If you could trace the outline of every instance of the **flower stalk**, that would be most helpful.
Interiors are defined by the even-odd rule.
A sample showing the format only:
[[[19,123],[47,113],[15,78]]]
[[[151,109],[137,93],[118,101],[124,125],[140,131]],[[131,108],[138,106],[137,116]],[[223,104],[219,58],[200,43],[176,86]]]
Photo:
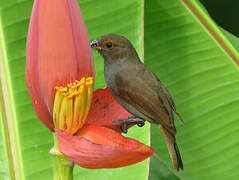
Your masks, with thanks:
[[[50,151],[49,153],[52,155],[53,159],[53,179],[56,180],[73,180],[73,173],[74,163],[61,153],[58,147],[58,142],[55,133],[53,133],[54,141],[54,146]]]

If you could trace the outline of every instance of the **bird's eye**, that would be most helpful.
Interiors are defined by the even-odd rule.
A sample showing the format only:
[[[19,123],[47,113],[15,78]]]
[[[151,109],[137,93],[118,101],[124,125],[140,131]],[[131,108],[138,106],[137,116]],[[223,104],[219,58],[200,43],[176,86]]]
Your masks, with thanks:
[[[113,46],[111,42],[107,42],[106,44],[107,48],[111,48]]]

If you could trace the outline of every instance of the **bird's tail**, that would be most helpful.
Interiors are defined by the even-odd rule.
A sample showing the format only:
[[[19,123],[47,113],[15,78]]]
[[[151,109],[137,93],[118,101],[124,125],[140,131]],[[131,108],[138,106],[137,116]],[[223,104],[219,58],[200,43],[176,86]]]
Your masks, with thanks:
[[[179,150],[177,145],[176,142],[175,136],[170,133],[162,126],[160,126],[160,128],[165,136],[165,137],[167,144],[170,155],[171,158],[174,166],[178,171],[180,169],[183,170],[183,164]]]

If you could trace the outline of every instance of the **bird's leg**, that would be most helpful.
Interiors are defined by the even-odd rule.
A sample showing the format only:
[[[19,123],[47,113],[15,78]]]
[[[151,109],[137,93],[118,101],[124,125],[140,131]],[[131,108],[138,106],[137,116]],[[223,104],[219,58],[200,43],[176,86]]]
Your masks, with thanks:
[[[122,124],[121,129],[123,133],[127,133],[128,131],[128,125],[132,123],[136,124],[140,127],[143,127],[145,123],[145,120],[142,119],[137,117],[130,117],[127,119],[122,119],[113,121],[114,124]]]

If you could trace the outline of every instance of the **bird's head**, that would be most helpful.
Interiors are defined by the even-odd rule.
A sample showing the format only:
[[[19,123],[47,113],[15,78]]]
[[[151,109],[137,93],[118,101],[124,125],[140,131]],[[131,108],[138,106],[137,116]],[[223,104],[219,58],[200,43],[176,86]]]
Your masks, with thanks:
[[[122,36],[113,34],[108,34],[98,38],[98,39],[91,42],[91,47],[101,54],[106,62],[108,63],[112,63],[123,59],[130,59],[126,57],[128,57],[133,56],[138,57],[138,56],[133,46],[129,40]]]

